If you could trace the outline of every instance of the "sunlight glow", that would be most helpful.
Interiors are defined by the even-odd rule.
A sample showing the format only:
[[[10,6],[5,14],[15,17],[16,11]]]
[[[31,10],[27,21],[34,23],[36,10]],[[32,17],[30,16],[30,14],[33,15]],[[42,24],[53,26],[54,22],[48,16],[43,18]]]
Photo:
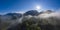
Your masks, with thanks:
[[[41,8],[41,7],[37,5],[36,8],[36,10],[40,10]]]

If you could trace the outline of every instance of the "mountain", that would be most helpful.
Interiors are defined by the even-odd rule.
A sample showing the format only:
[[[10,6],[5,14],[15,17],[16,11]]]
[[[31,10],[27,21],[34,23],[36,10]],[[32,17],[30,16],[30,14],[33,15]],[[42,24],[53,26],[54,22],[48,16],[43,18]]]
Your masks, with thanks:
[[[15,16],[19,18],[22,17],[22,14],[18,13],[9,13],[5,15],[11,16]]]
[[[49,14],[55,11],[49,10],[44,10],[46,11],[42,11],[38,14],[42,14],[47,13]]]
[[[31,11],[26,11],[28,12],[24,13],[25,16],[30,15],[35,16],[39,14],[39,12],[35,10],[29,10]]]
[[[9,13],[5,15],[8,16],[12,16],[12,19],[15,19],[23,17],[22,16],[22,14],[18,13]]]
[[[4,15],[1,15],[0,18],[2,21],[11,20],[15,20],[22,17],[22,14],[18,13],[8,13]]]

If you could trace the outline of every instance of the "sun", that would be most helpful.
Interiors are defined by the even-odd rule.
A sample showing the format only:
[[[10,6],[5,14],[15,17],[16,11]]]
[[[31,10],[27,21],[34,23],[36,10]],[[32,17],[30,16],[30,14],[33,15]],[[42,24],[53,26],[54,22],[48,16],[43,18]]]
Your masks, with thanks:
[[[42,7],[37,5],[36,8],[36,10],[40,10],[41,8]]]

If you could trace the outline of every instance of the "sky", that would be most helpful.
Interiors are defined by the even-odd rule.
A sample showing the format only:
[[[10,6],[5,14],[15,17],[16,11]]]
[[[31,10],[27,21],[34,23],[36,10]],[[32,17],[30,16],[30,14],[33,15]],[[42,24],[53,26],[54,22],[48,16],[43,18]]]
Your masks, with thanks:
[[[36,6],[40,6],[40,10],[51,10],[49,9],[57,11],[57,9],[60,9],[60,0],[0,0],[0,14],[8,13],[21,12],[25,12],[31,10],[36,10]]]

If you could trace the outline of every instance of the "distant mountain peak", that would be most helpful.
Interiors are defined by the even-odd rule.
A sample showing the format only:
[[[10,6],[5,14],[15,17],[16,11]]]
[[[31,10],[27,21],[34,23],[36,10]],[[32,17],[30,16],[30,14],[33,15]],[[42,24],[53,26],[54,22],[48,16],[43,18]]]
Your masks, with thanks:
[[[54,11],[51,10],[47,10],[44,12],[50,12],[50,13]]]
[[[48,14],[53,12],[55,11],[50,10],[46,10],[41,12],[38,14],[48,13]]]
[[[29,10],[31,11],[27,11],[27,12],[23,14],[26,15],[30,15],[35,16],[39,13],[38,12],[37,10]]]

